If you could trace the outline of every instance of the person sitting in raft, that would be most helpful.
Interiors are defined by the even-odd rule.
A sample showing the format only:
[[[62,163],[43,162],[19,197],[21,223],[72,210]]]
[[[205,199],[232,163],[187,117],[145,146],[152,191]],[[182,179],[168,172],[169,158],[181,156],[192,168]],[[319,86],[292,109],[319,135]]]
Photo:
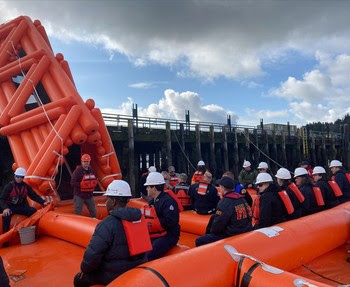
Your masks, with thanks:
[[[259,193],[254,202],[253,207],[253,217],[254,229],[257,229],[270,226],[286,221],[288,213],[292,214],[294,212],[294,208],[290,199],[286,191],[281,191],[278,185],[274,183],[272,178],[270,174],[266,173],[261,173],[257,175],[256,183]]]
[[[72,175],[71,180],[71,185],[74,190],[74,195],[73,199],[74,203],[74,211],[76,215],[81,215],[84,204],[86,205],[92,218],[96,218],[96,209],[94,200],[93,196],[93,192],[97,184],[97,180],[94,172],[90,166],[91,158],[89,154],[83,154],[81,158],[81,165],[77,166]]]
[[[218,181],[223,197],[218,203],[216,213],[211,218],[207,227],[206,234],[197,238],[195,241],[196,246],[200,246],[206,244],[220,240],[224,238],[247,232],[252,230],[252,212],[243,195],[242,195],[235,191],[240,189],[240,185],[230,178],[226,176],[224,176]]]
[[[291,175],[289,171],[285,168],[280,168],[277,172],[275,176],[277,179],[277,183],[279,186],[281,190],[285,190],[287,193],[292,203],[294,210],[292,213],[287,215],[287,220],[290,220],[300,218],[302,215],[302,203],[303,203],[305,199],[303,195],[299,189],[295,184],[295,183],[291,181]]]
[[[230,171],[226,171],[222,176],[222,177],[226,176],[231,178],[234,181],[235,185],[235,192],[239,193],[239,194],[243,195],[247,202],[250,207],[252,207],[253,201],[251,196],[245,187],[236,180],[235,181],[234,174]],[[219,183],[220,179],[216,181],[216,184],[219,185]]]
[[[125,207],[131,197],[131,192],[129,184],[122,180],[115,180],[108,186],[104,196],[107,196],[106,207],[109,215],[97,225],[85,252],[81,264],[81,270],[74,278],[74,287],[81,287],[90,286],[99,284],[106,285],[123,273],[147,261],[146,252],[152,249],[151,245],[146,222],[140,210],[132,207]]]
[[[3,233],[9,232],[12,214],[20,214],[28,216],[28,217],[34,214],[37,210],[33,207],[29,206],[27,199],[27,196],[34,201],[42,205],[43,206],[49,204],[49,201],[46,201],[37,194],[33,190],[28,184],[23,181],[25,177],[26,173],[25,169],[21,167],[16,169],[14,176],[14,181],[12,181],[5,186],[0,195],[0,206],[2,210],[2,229]]]
[[[144,212],[152,242],[152,250],[147,254],[148,260],[153,260],[163,256],[172,248],[177,244],[180,235],[179,214],[179,210],[177,202],[168,193],[164,191],[164,187],[165,183],[164,178],[159,172],[152,172],[147,177],[145,185],[149,196],[153,199],[150,203],[150,206],[144,206]]]
[[[251,164],[249,161],[244,160],[243,164],[243,168],[240,172],[238,177],[238,181],[246,188],[252,188],[254,185],[258,173],[257,171],[252,169]]]
[[[191,181],[191,185],[199,183],[201,181],[202,181],[204,174],[207,170],[204,161],[200,160],[197,164],[197,168],[192,177]]]
[[[187,210],[191,208],[191,199],[189,195],[189,185],[185,182],[187,182],[187,174],[183,173],[180,173],[178,177],[178,183],[175,187],[175,193],[178,198],[184,209],[185,210]]]
[[[152,199],[147,196],[147,191],[145,186],[144,185],[146,181],[147,176],[152,172],[156,172],[157,170],[155,166],[150,166],[147,171],[148,172],[143,173],[140,179],[139,184],[139,188],[140,196],[145,199],[149,202]]]
[[[313,170],[313,175],[315,183],[315,186],[320,188],[324,195],[325,205],[325,209],[329,209],[336,206],[340,204],[339,199],[342,195],[342,192],[340,188],[336,182],[331,180],[327,175],[325,170],[323,167],[319,166],[315,166]]]
[[[189,191],[191,199],[192,204],[192,208],[199,214],[204,215],[211,214],[215,213],[217,205],[220,199],[219,195],[214,185],[211,184],[212,178],[212,174],[207,171],[204,175],[202,180],[198,183],[191,186]]]
[[[179,178],[179,174],[175,172],[175,167],[173,166],[169,166],[168,171],[170,177],[169,182],[169,183],[173,188],[173,190],[178,183]]]
[[[343,194],[339,199],[340,203],[344,203],[345,202],[350,201],[350,174],[345,171],[341,162],[337,160],[332,160],[329,166],[334,177],[334,181],[337,183],[341,190]]]
[[[302,205],[302,216],[313,214],[318,212],[324,210],[325,206],[324,199],[324,194],[322,190],[314,186],[311,178],[308,172],[305,168],[300,167],[295,169],[294,174],[295,183],[303,195],[305,199]]]

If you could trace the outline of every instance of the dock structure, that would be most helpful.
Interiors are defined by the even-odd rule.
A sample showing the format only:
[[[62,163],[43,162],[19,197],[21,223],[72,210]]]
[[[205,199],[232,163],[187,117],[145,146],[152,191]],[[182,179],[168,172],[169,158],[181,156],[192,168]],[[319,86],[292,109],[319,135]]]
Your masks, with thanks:
[[[292,171],[297,167],[299,162],[306,159],[310,162],[311,166],[320,165],[327,168],[329,162],[336,158],[342,161],[345,167],[350,167],[349,146],[349,125],[343,125],[341,133],[325,133],[309,131],[302,136],[301,129],[292,129],[281,130],[276,126],[262,125],[257,127],[226,124],[165,119],[103,114],[105,121],[118,156],[124,178],[130,182],[131,186],[137,188],[139,179],[142,173],[147,171],[148,166],[155,165],[158,171],[166,170],[171,165],[175,166],[176,172],[183,172],[191,176],[199,160],[203,160],[208,168],[212,173],[214,178],[219,178],[225,171],[231,170],[237,178],[244,159],[249,160],[255,168],[261,160],[268,163],[273,174],[282,166]]]

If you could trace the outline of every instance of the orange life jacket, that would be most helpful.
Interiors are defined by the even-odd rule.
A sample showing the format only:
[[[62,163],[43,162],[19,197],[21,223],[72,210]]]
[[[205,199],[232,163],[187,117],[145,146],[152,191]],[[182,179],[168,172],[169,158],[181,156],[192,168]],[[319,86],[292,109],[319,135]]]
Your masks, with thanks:
[[[288,214],[290,215],[291,214],[294,212],[294,208],[292,203],[286,191],[284,190],[283,190],[279,192],[278,193],[283,202]]]
[[[152,246],[149,235],[146,221],[144,215],[142,215],[140,220],[136,221],[132,221],[122,220],[121,221],[123,225],[126,236],[127,241],[130,255],[132,256],[144,253],[152,250]]]
[[[143,215],[144,214],[148,229],[149,234],[151,238],[156,238],[164,236],[167,234],[166,230],[163,228],[160,222],[155,209],[154,206],[149,206],[145,205],[143,211]]]
[[[343,194],[339,186],[335,181],[331,180],[329,181],[328,182],[328,183],[332,190],[335,196],[338,197],[342,196]]]
[[[174,177],[170,177],[169,184],[173,187],[175,187],[178,183],[178,177],[176,176],[172,176]]]
[[[97,184],[97,180],[95,175],[92,173],[88,174],[84,174],[82,180],[80,184],[80,188],[81,192],[90,192],[94,191],[95,188]]]
[[[321,190],[319,187],[313,187],[313,192],[315,196],[316,200],[318,206],[323,206],[325,205]]]
[[[183,207],[191,206],[191,200],[189,195],[187,194],[188,190],[187,189],[187,193],[184,189],[180,189],[180,191],[179,189],[176,195],[180,202]]]
[[[253,216],[252,221],[253,225],[257,225],[259,223],[260,207],[260,197],[262,196],[258,195],[257,195],[253,203],[252,210],[253,208]]]
[[[350,173],[345,173],[347,179],[350,184]]]
[[[198,169],[193,175],[191,180],[191,184],[193,184],[201,182],[203,179],[204,173],[202,171],[198,171]]]
[[[164,190],[164,192],[165,192],[171,196],[176,202],[178,207],[179,212],[182,212],[183,210],[183,206],[182,206],[180,201],[176,195],[172,190],[166,189],[168,190]]]
[[[305,199],[303,195],[299,189],[294,183],[290,183],[288,186],[292,191],[295,195],[299,201],[300,203],[304,202]]]
[[[208,185],[207,183],[200,182],[199,185],[197,192],[198,194],[202,195],[206,195],[206,192]]]

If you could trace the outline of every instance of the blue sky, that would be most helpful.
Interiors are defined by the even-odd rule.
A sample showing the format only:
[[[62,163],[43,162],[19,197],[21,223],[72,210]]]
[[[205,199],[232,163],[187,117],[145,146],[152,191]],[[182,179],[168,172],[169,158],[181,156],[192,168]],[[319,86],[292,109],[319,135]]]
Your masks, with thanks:
[[[257,125],[262,117],[265,123],[287,123],[301,125],[315,121],[333,121],[350,112],[350,31],[349,27],[350,5],[348,1],[235,1],[208,0],[168,1],[153,0],[119,1],[0,1],[0,22],[8,21],[20,15],[27,15],[42,22],[48,34],[55,53],[61,52],[69,62],[78,90],[84,99],[92,98],[103,111],[130,115],[132,103],[138,104],[139,114],[145,116],[185,119],[185,110],[190,110],[191,120],[225,122],[227,114],[231,114],[234,123],[245,125]]]

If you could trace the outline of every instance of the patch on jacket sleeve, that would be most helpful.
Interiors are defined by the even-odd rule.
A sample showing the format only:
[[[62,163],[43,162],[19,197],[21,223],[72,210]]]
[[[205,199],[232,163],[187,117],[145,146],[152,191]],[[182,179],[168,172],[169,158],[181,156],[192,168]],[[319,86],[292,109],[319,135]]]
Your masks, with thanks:
[[[220,216],[222,213],[220,210],[217,210],[215,214]]]

